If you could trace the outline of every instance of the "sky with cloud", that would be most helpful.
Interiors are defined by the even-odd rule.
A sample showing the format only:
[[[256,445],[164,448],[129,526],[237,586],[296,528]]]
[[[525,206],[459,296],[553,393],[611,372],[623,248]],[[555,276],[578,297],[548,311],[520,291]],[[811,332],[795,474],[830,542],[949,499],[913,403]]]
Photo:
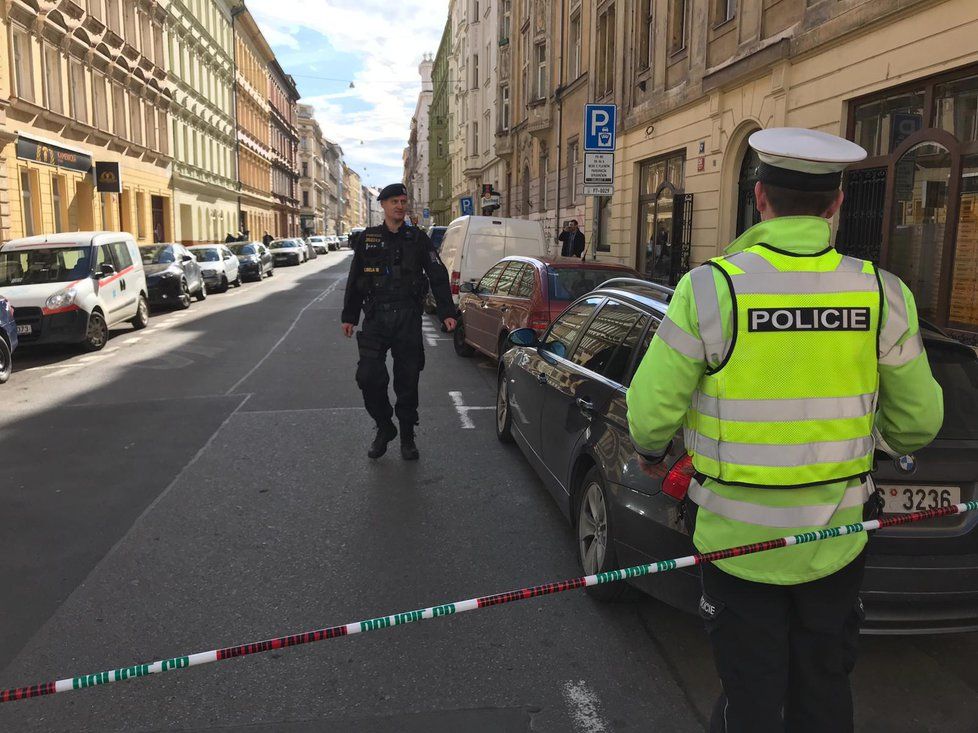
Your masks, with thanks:
[[[418,67],[424,53],[436,53],[448,12],[447,0],[249,0],[247,4],[285,71],[294,77],[304,103],[312,105],[325,135],[342,146],[346,162],[360,174],[366,184],[379,187],[403,179],[403,155],[420,87]]]

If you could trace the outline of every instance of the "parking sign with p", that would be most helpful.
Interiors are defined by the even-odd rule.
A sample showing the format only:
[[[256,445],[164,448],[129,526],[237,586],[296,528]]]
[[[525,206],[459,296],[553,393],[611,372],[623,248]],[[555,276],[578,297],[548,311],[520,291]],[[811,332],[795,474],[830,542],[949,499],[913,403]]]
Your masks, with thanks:
[[[617,106],[612,104],[586,104],[585,109],[585,116],[584,125],[585,131],[584,150],[596,152],[613,152],[616,145],[616,138],[615,134],[616,126]]]

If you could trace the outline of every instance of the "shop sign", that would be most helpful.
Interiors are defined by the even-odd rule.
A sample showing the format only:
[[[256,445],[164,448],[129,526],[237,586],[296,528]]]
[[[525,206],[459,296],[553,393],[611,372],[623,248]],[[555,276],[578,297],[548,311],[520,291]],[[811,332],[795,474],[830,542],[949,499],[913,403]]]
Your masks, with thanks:
[[[122,193],[122,188],[120,168],[120,164],[116,162],[100,162],[95,163],[96,173],[96,187],[98,192],[103,193]]]
[[[83,173],[88,172],[92,166],[92,159],[90,155],[70,150],[19,135],[16,142],[16,156],[21,159]]]

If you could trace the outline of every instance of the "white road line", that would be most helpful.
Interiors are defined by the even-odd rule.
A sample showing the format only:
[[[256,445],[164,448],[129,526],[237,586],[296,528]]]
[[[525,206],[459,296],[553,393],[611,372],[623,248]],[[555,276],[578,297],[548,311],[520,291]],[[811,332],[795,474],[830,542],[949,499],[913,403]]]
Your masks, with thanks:
[[[463,429],[474,429],[475,425],[469,416],[469,411],[490,410],[496,409],[494,406],[465,406],[461,391],[450,391],[449,395],[459,416]]]
[[[72,374],[77,371],[78,371],[80,367],[68,367],[52,372],[41,377],[45,379],[56,377]]]
[[[122,342],[124,345],[133,344],[139,343],[142,339],[142,337],[138,336],[137,337],[133,337],[125,340]]]
[[[598,713],[599,702],[597,697],[584,680],[580,680],[576,682],[570,681],[566,682],[563,687],[563,695],[576,729],[582,733],[604,733],[609,730],[607,723]]]

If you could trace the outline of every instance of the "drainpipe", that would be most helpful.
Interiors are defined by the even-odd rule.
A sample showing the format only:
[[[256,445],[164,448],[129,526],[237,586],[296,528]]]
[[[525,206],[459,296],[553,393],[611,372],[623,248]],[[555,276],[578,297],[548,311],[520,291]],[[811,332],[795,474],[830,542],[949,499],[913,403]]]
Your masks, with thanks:
[[[232,234],[237,237],[237,232],[242,230],[242,213],[241,190],[242,186],[240,164],[240,140],[238,132],[238,120],[237,109],[238,105],[237,60],[236,29],[236,18],[246,10],[243,2],[231,9],[232,41],[232,55],[233,59],[232,80],[232,109],[234,121],[235,155],[236,170],[235,175],[237,186],[237,210],[238,230]]]
[[[565,0],[561,0],[559,44],[558,84],[554,95],[557,106],[558,122],[557,157],[556,206],[556,226],[560,227],[561,217],[561,181],[563,141],[562,136],[562,114],[563,68],[564,32],[566,9],[567,4]]]

